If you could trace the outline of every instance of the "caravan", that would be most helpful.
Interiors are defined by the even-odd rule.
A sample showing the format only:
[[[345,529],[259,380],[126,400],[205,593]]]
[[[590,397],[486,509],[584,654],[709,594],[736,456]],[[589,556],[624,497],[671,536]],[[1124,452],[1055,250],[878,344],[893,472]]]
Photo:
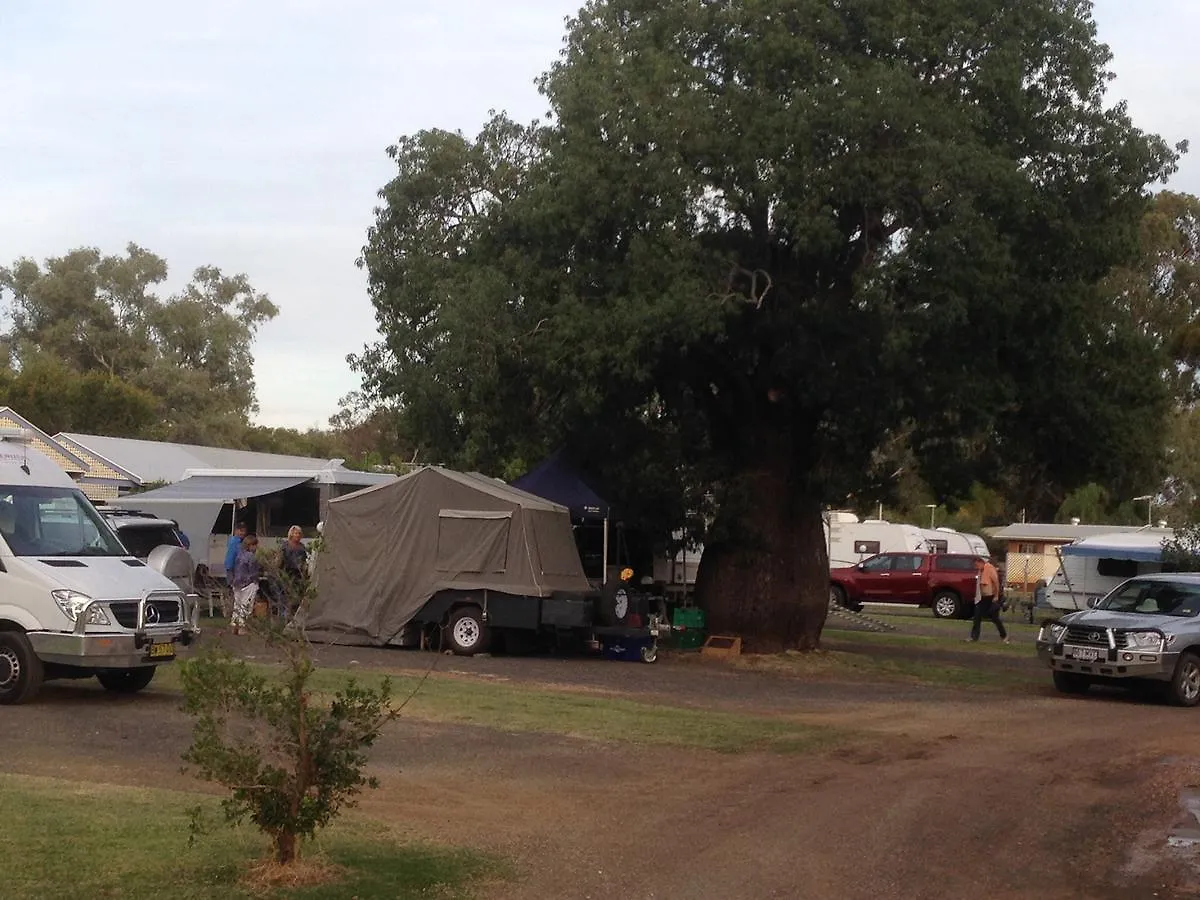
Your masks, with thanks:
[[[861,522],[853,512],[831,511],[826,518],[825,528],[830,569],[857,565],[866,558],[880,553],[911,551],[988,556],[987,544],[978,535],[964,534],[948,528],[929,529],[916,526],[888,522],[882,519],[868,519]]]
[[[1173,535],[1172,529],[1145,529],[1135,532],[1121,532],[1088,537],[1063,546],[1060,550],[1061,564],[1047,585],[1046,602],[1052,607],[1062,610],[1081,610],[1090,608],[1094,603],[1129,578],[1162,571],[1162,542]]]

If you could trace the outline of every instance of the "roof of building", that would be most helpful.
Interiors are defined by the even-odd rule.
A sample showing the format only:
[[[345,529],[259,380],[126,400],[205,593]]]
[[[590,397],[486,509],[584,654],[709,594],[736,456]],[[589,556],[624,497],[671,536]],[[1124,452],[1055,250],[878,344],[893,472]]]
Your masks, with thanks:
[[[1058,543],[1067,543],[1090,536],[1147,530],[1145,526],[1081,525],[1046,523],[1015,523],[1004,527],[989,531],[992,538],[1000,540]]]
[[[180,481],[189,470],[317,470],[341,467],[341,461],[298,456],[219,448],[197,445],[83,434],[66,433],[60,436],[135,477],[143,483]]]
[[[89,463],[71,448],[59,442],[38,428],[10,407],[2,406],[0,410],[0,426],[10,426],[27,430],[32,438],[31,445],[54,460],[64,471],[73,474],[83,474],[89,472]]]

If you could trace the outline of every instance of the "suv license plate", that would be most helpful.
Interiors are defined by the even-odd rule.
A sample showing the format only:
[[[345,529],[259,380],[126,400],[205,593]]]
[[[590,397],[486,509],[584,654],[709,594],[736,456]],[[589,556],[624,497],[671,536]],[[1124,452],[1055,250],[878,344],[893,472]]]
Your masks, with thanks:
[[[1100,659],[1100,651],[1096,649],[1089,649],[1072,647],[1067,649],[1069,656],[1074,659],[1084,661],[1096,661]]]
[[[155,643],[150,646],[148,655],[150,659],[172,659],[175,655],[175,648],[174,643],[168,642],[166,643]]]

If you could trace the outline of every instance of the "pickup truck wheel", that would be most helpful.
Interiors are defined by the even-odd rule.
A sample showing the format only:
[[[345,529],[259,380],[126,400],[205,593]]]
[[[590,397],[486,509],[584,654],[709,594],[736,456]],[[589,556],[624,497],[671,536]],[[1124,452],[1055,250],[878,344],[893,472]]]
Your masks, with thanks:
[[[1068,672],[1054,671],[1052,675],[1054,686],[1061,693],[1080,695],[1087,693],[1091,685],[1090,679],[1086,676]]]
[[[837,605],[855,612],[861,612],[864,607],[861,603],[848,601],[847,595],[845,590],[842,586],[834,584],[830,588],[830,599]]]
[[[42,661],[37,657],[27,637],[20,631],[0,632],[0,705],[14,705],[24,703],[33,699],[40,689],[44,680],[44,669]]]
[[[99,682],[107,691],[124,694],[131,694],[139,692],[150,684],[155,674],[157,666],[146,666],[129,669],[116,669],[97,672],[96,676]]]
[[[1185,707],[1193,707],[1200,704],[1200,655],[1190,652],[1185,652],[1180,658],[1169,686],[1169,695],[1173,704]]]
[[[942,619],[962,618],[963,606],[961,598],[952,591],[940,591],[933,597],[932,608],[935,617]]]
[[[470,656],[486,651],[490,642],[490,630],[483,624],[481,611],[478,607],[468,606],[456,610],[451,616],[446,628],[446,641],[455,655]]]

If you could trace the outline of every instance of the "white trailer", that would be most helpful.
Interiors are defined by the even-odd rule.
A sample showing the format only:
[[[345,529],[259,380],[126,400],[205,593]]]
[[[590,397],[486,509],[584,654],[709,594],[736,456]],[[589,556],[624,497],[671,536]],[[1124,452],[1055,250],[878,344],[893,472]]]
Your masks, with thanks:
[[[1081,610],[1090,608],[1094,603],[1129,578],[1162,571],[1162,541],[1174,535],[1171,529],[1147,529],[1138,531],[1097,535],[1081,539],[1060,548],[1060,566],[1047,584],[1046,602],[1052,607],[1062,610]]]

